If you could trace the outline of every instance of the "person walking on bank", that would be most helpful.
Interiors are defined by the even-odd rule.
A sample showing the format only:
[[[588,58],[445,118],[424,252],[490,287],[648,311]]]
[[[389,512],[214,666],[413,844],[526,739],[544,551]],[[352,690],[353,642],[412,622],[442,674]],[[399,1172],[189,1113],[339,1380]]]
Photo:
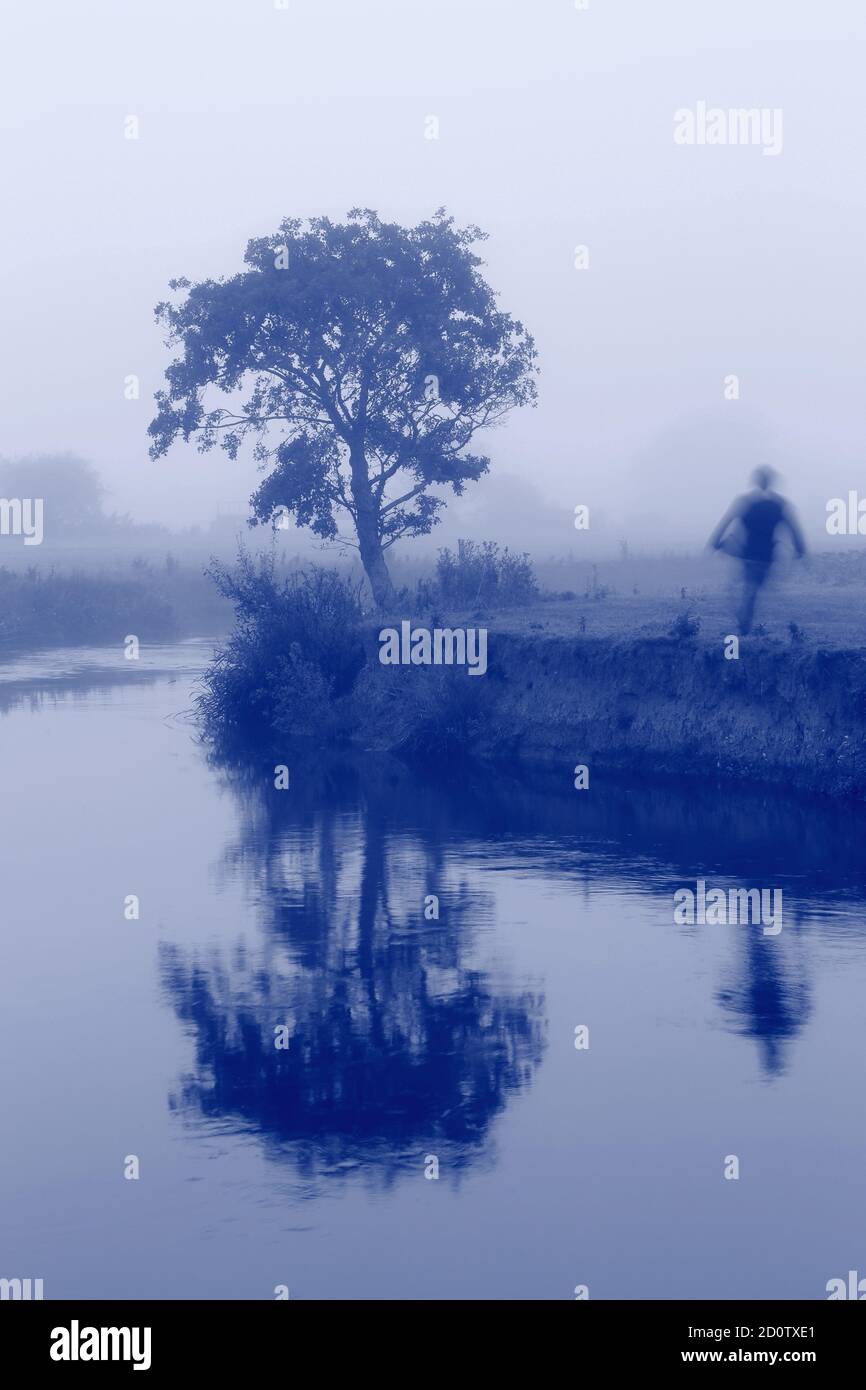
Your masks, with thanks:
[[[806,553],[805,541],[795,513],[789,502],[771,487],[778,475],[769,466],[760,466],[752,475],[753,489],[733,502],[709,538],[708,547],[739,558],[743,569],[743,590],[737,618],[741,633],[746,636],[752,628],[757,597],[770,575],[776,556],[775,550],[778,534],[787,531],[793,544],[797,557],[803,559]]]

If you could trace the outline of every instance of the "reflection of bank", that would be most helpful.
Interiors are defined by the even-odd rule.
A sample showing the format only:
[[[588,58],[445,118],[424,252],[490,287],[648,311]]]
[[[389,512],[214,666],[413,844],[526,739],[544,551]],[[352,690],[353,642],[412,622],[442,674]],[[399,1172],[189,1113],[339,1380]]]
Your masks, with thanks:
[[[742,924],[729,928],[737,936],[737,958],[731,977],[718,992],[716,998],[738,1033],[756,1039],[763,1069],[770,1076],[781,1074],[786,1068],[786,1045],[800,1033],[811,1013],[811,1002],[804,945],[798,926],[786,924],[785,929],[776,937],[766,937],[758,925]]]
[[[543,1003],[532,991],[516,992],[494,979],[473,955],[474,928],[492,911],[488,897],[454,880],[448,861],[441,808],[419,799],[414,781],[372,774],[356,781],[345,763],[333,770],[293,768],[292,793],[278,793],[265,769],[234,769],[231,781],[242,813],[240,838],[225,857],[226,868],[251,886],[263,927],[262,950],[191,954],[171,945],[162,949],[164,989],[195,1040],[195,1066],[172,1103],[187,1112],[262,1134],[305,1178],[362,1166],[379,1182],[405,1171],[421,1174],[426,1154],[438,1155],[444,1176],[458,1172],[482,1155],[492,1119],[515,1092],[530,1082],[543,1050]],[[439,896],[439,919],[425,920],[425,895]]]

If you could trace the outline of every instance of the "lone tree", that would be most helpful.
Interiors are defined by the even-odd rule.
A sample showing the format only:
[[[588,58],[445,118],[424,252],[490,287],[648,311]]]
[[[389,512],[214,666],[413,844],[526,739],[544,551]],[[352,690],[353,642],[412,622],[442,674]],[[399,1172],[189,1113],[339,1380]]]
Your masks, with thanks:
[[[152,458],[162,457],[176,438],[195,439],[202,453],[219,444],[233,459],[249,436],[266,477],[251,500],[253,524],[291,517],[321,537],[356,544],[377,605],[385,604],[393,593],[384,552],[401,537],[429,533],[445,503],[430,492],[431,484],[450,486],[456,495],[488,470],[489,458],[467,452],[474,433],[503,419],[512,407],[535,401],[536,348],[522,325],[497,308],[495,295],[478,269],[484,263],[470,248],[486,236],[474,226],[458,229],[442,209],[412,229],[381,221],[374,211],[354,209],[343,224],[325,218],[284,220],[276,234],[248,242],[245,270],[229,279],[170,282],[181,302],[158,304],[155,317],[168,328],[167,345],[180,350],[166,372],[167,389],[156,393],[158,411],[149,428]],[[205,403],[209,386],[231,399],[220,407]],[[337,520],[347,512],[355,537],[341,535]]]

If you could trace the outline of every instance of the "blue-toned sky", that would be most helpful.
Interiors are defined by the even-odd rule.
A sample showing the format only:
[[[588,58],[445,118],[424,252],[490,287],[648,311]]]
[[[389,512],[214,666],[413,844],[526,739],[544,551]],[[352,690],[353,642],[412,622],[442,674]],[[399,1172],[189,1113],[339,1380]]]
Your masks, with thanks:
[[[648,539],[674,497],[670,536],[702,541],[707,522],[760,455],[783,463],[788,488],[812,525],[827,498],[862,481],[866,340],[862,270],[866,208],[862,168],[866,9],[859,0],[591,0],[584,11],[569,0],[289,0],[284,10],[267,0],[44,0],[7,9],[0,65],[5,202],[0,269],[7,335],[2,382],[3,453],[71,449],[94,460],[112,489],[113,506],[182,526],[248,496],[255,470],[178,447],[158,465],[147,460],[145,428],[167,356],[151,313],[172,275],[215,276],[239,269],[247,238],[273,230],[283,215],[341,214],[359,204],[401,221],[416,221],[441,205],[490,232],[485,258],[503,304],[534,331],[542,357],[541,400],[488,439],[497,469],[532,481],[563,516],[564,533],[575,502],[590,502],[607,525]],[[782,151],[773,157],[758,147],[678,146],[673,139],[674,111],[705,101],[709,107],[782,109]],[[142,379],[142,400],[125,401],[122,382],[132,372]],[[724,401],[724,377],[739,375],[740,400]],[[589,270],[574,270],[577,244],[589,246]],[[140,119],[140,139],[123,138],[128,115]],[[425,118],[438,117],[439,140],[425,139]]]

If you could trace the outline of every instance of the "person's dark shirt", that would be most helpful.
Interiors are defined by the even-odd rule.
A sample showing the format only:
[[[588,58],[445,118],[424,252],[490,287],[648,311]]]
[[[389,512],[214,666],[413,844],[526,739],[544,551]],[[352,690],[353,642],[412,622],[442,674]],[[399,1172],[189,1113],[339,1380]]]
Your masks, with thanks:
[[[740,517],[744,532],[743,559],[770,561],[773,557],[777,530],[782,525],[787,523],[786,511],[781,499],[775,496],[769,495],[747,500]]]
[[[801,557],[805,552],[805,542],[794,512],[784,498],[771,491],[757,490],[736,499],[710,537],[710,546],[717,548],[723,544],[723,539],[730,526],[738,522],[742,528],[742,539],[736,552],[743,560],[772,563],[778,531],[783,528],[788,530],[796,552]]]

